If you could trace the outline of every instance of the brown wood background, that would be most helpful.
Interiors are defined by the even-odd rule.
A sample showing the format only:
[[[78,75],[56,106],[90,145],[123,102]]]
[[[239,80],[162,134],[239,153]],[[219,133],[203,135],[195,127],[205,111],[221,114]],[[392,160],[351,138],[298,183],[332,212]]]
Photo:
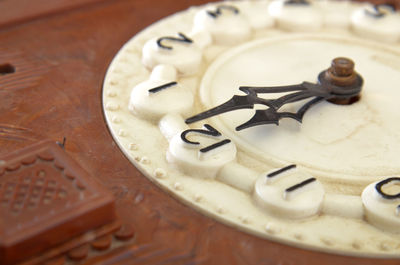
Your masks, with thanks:
[[[123,221],[132,224],[136,232],[134,241],[101,256],[87,259],[82,263],[89,264],[256,264],[290,265],[335,264],[360,264],[380,265],[399,264],[399,260],[382,260],[362,259],[308,251],[271,242],[246,234],[212,220],[181,204],[154,185],[136,170],[121,152],[112,139],[103,118],[101,98],[102,83],[107,67],[120,47],[136,33],[148,25],[168,15],[193,5],[208,2],[203,0],[131,0],[79,0],[60,1],[44,0],[0,0],[0,66],[8,63],[15,66],[16,72],[12,74],[0,75],[0,156],[43,139],[61,140],[66,137],[66,151],[92,175],[96,178],[116,196],[118,213]],[[392,3],[400,6],[400,0]]]

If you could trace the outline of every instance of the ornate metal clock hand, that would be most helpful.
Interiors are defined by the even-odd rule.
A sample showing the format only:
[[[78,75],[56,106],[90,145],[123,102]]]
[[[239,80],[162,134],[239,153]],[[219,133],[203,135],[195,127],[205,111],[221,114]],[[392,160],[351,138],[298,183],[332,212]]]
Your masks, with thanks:
[[[327,100],[336,104],[350,104],[358,100],[363,82],[362,77],[354,71],[354,64],[352,60],[345,58],[337,58],[332,61],[331,67],[319,74],[317,84],[306,82],[299,84],[287,86],[265,87],[251,87],[243,86],[238,89],[242,91],[247,95],[243,96],[235,95],[228,101],[216,107],[186,119],[186,123],[191,123],[230,111],[241,109],[252,109],[255,104],[261,104],[267,106],[267,109],[257,110],[250,120],[236,127],[237,131],[247,128],[264,124],[274,124],[279,125],[279,120],[283,118],[291,118],[301,122],[304,115],[307,110],[314,105],[323,100]],[[303,100],[310,99],[296,112],[277,112],[281,107],[287,104]],[[284,93],[287,92],[292,92],[278,98],[272,99],[266,99],[258,97],[258,94],[273,93]]]

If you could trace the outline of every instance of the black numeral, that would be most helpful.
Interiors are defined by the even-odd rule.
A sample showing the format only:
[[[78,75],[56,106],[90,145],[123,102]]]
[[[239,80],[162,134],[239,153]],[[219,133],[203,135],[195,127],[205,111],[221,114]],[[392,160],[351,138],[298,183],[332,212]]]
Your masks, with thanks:
[[[388,10],[390,10],[390,12],[394,12],[395,10],[394,6],[386,4],[383,4],[379,5],[374,5],[371,11],[369,8],[365,9],[365,12],[366,14],[375,18],[381,18],[385,16],[386,16]],[[385,11],[386,8],[386,13]]]
[[[239,9],[236,8],[236,7],[228,5],[221,5],[217,7],[215,11],[207,11],[207,14],[214,18],[218,18],[221,14],[222,16],[222,10],[226,10],[231,12],[235,14],[237,14],[239,13]]]
[[[310,5],[310,2],[306,0],[287,0],[283,3],[286,5]]]
[[[394,194],[393,195],[385,193],[382,189],[383,187],[384,186],[392,182],[400,182],[400,178],[398,177],[393,177],[384,180],[376,184],[375,187],[376,191],[384,198],[390,200],[399,199],[400,197],[400,193]]]
[[[296,165],[294,164],[287,166],[283,168],[277,170],[271,173],[267,174],[267,178],[272,178],[276,176],[285,172],[294,168],[296,168]]]
[[[292,192],[303,187],[316,181],[316,178],[310,178],[306,180],[294,185],[290,187],[285,190],[286,193]]]
[[[179,38],[175,37],[165,36],[167,37],[162,37],[157,40],[157,45],[161,48],[169,50],[172,50],[173,48],[172,46],[168,46],[163,43],[163,42],[167,40],[170,41],[177,42],[186,43],[190,44],[194,42],[193,41],[185,35],[182,33],[178,33]]]
[[[153,88],[148,90],[149,93],[157,93],[163,90],[173,86],[177,85],[177,82],[169,82],[171,83],[167,83],[163,85]]]
[[[207,129],[190,129],[186,130],[181,133],[181,139],[186,143],[196,145],[200,145],[200,143],[198,142],[194,142],[187,139],[187,134],[192,133],[196,133],[205,135],[209,136],[213,136],[216,137],[221,136],[221,133],[215,129],[215,128],[208,124],[206,124],[203,126]]]
[[[188,139],[187,140],[187,135],[190,133],[194,133],[201,134],[203,135],[216,137],[221,136],[221,133],[215,129],[215,128],[208,124],[204,124],[205,129],[190,129],[186,130],[181,133],[181,139],[186,143],[195,145],[200,146],[200,142],[195,142]],[[200,149],[200,152],[203,153],[203,154],[220,147],[224,145],[228,144],[232,141],[228,139],[226,139],[216,143]]]

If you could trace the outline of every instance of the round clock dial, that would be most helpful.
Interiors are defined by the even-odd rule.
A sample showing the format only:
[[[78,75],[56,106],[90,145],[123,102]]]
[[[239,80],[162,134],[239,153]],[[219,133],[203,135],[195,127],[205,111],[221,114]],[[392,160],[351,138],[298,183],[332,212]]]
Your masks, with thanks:
[[[234,1],[196,7],[169,17],[149,27],[130,40],[115,57],[105,78],[103,96],[105,116],[115,140],[126,155],[147,177],[185,203],[211,217],[258,236],[296,246],[349,255],[385,257],[398,257],[400,242],[399,157],[398,92],[400,81],[400,15],[390,8],[345,2],[324,1],[318,2],[296,1]],[[354,61],[362,89],[358,100],[352,100],[351,104],[334,104],[317,95],[325,87],[317,82],[318,75],[330,66],[332,59],[344,56]],[[279,96],[287,99],[278,110],[281,116],[285,113],[286,117],[270,124],[245,127],[240,126],[278,102]],[[252,94],[255,87],[272,87],[302,84],[318,93],[303,99],[290,91],[277,90],[273,93]],[[217,115],[188,124],[190,117],[221,105],[233,98],[235,103]],[[236,107],[250,98],[256,102],[245,107]],[[316,100],[305,109],[301,110],[308,100]],[[303,112],[302,119],[295,115]]]
[[[356,65],[357,70],[364,78],[361,100],[351,105],[338,105],[327,102],[321,102],[306,113],[301,124],[292,119],[281,119],[279,126],[263,125],[239,131],[235,128],[250,119],[254,115],[254,111],[246,109],[224,114],[215,119],[223,133],[235,141],[238,147],[259,160],[281,166],[292,163],[306,167],[319,176],[362,185],[385,176],[391,176],[400,172],[399,149],[398,135],[399,126],[396,122],[400,108],[397,99],[400,95],[396,88],[400,82],[400,68],[392,66],[400,63],[400,55],[398,50],[385,47],[372,42],[348,37],[343,38],[317,34],[293,34],[283,37],[267,38],[241,46],[226,53],[215,61],[208,69],[202,81],[199,93],[206,108],[212,108],[226,101],[235,94],[240,94],[239,86],[271,86],[297,84],[304,81],[315,82],[320,71],[328,67],[331,59],[338,55],[352,58]],[[300,102],[296,104],[288,104],[287,109],[293,111],[299,108]],[[263,93],[263,97],[272,97]]]

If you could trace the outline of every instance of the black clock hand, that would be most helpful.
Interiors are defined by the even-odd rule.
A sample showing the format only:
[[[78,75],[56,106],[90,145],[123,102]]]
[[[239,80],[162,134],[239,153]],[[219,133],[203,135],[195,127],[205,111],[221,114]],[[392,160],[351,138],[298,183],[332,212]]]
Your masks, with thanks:
[[[211,117],[223,113],[239,109],[252,109],[256,103],[268,106],[269,108],[265,110],[257,110],[252,119],[236,128],[238,130],[244,129],[253,126],[264,124],[274,124],[278,125],[280,119],[285,117],[294,119],[300,122],[306,110],[313,105],[326,98],[329,94],[318,86],[317,85],[317,90],[313,84],[304,82],[304,83],[298,85],[277,87],[240,87],[239,89],[247,94],[246,96],[241,96],[235,95],[228,101],[214,108],[187,119],[185,123],[191,123]],[[283,105],[309,98],[311,97],[317,97],[304,105],[297,113],[283,112],[277,112]],[[279,93],[283,92],[295,92],[276,99],[264,99],[257,96],[258,93]]]
[[[235,130],[240,130],[254,126],[265,124],[274,124],[279,125],[279,120],[283,118],[291,118],[301,122],[304,115],[307,110],[314,105],[323,100],[328,100],[334,103],[341,104],[349,104],[355,101],[359,96],[363,82],[361,76],[354,72],[354,64],[351,60],[344,58],[337,58],[332,61],[332,67],[327,70],[320,73],[318,78],[320,83],[316,84],[305,82],[296,85],[269,87],[243,87],[238,88],[247,95],[243,96],[235,95],[228,101],[216,107],[196,115],[187,119],[185,123],[191,123],[227,112],[239,109],[252,109],[255,104],[261,104],[269,107],[264,110],[257,110],[250,120],[238,126]],[[281,107],[287,104],[307,99],[312,98],[307,102],[296,112],[277,112]],[[258,94],[273,93],[282,93],[284,92],[293,92],[275,99],[266,99],[258,97]]]
[[[291,118],[296,120],[301,123],[304,115],[307,110],[313,105],[325,99],[321,97],[316,97],[308,102],[299,109],[296,113],[288,112],[278,112],[273,108],[269,108],[265,110],[257,110],[253,116],[250,120],[236,127],[237,131],[251,127],[266,124],[274,124],[279,125],[279,120],[283,118]]]
[[[259,93],[279,93],[283,92],[304,91],[307,89],[302,83],[298,85],[289,86],[267,87],[240,87],[239,89],[248,95],[242,96],[235,95],[228,101],[216,107],[206,111],[187,119],[185,123],[191,123],[211,117],[216,115],[235,110],[240,109],[252,109],[255,104],[262,104],[277,109],[285,103],[293,102],[301,99],[297,98],[303,94],[300,93],[290,94],[280,98],[271,100],[267,99],[260,98],[256,95]],[[308,93],[303,95],[304,96],[309,97]]]

